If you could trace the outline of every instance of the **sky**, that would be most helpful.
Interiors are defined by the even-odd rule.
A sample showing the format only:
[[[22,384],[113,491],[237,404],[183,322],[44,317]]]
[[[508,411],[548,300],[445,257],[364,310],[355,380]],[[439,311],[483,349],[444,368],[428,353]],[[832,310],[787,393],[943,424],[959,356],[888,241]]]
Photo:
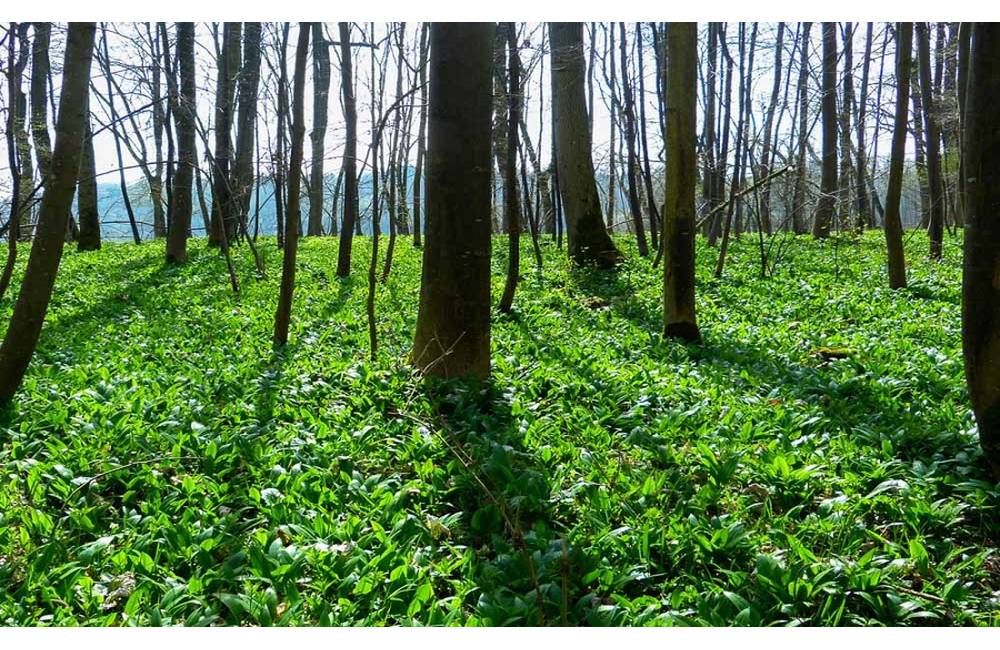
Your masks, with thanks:
[[[542,23],[518,23],[525,84],[525,115],[534,147],[539,147],[543,164],[549,160],[550,124],[550,64]],[[108,23],[106,28],[113,75],[133,110],[149,103],[148,80],[152,63],[146,23]],[[371,57],[387,56],[386,40],[392,28],[386,23],[353,23],[352,42],[371,43],[373,30],[375,47],[353,47],[359,125],[359,154],[363,157],[370,141]],[[591,38],[595,42],[593,139],[595,165],[606,167],[611,130],[611,117],[604,74],[613,61],[606,54],[608,30],[589,22],[584,29],[585,57],[589,57]],[[774,74],[776,23],[759,23],[756,56],[750,77],[754,107],[751,131],[761,130],[763,109],[770,95]],[[196,24],[199,116],[207,129],[212,130],[216,65],[212,23]],[[340,98],[339,47],[331,47],[332,78],[329,99],[329,120],[324,146],[327,173],[339,171],[343,144],[343,115]],[[661,158],[662,141],[659,127],[655,77],[656,71],[649,24],[643,24],[645,105],[650,152],[655,161]],[[262,84],[257,116],[262,159],[276,137],[274,78],[266,61],[262,65]],[[118,166],[112,132],[107,129],[95,136],[95,151],[100,182],[117,182]],[[865,98],[873,115],[886,24],[877,22],[874,27],[870,96]],[[813,27],[810,54],[812,73],[810,107],[813,121],[819,112],[819,82],[820,28]],[[894,48],[890,38],[885,51],[881,105],[890,116],[894,99]],[[51,54],[53,91],[58,98],[66,25],[57,23],[53,28]],[[789,72],[789,58],[794,53],[789,101],[793,105],[798,58],[794,42],[795,22],[786,25],[783,76]],[[264,57],[276,64],[276,44],[280,35],[280,23],[264,23]],[[874,120],[869,120],[868,139],[872,153],[877,145],[880,157],[888,153],[891,130],[883,125],[876,146]],[[855,88],[859,88],[864,41],[864,24],[858,24],[854,44]],[[393,102],[396,82],[393,46],[384,84],[384,106]],[[410,63],[415,65],[420,23],[409,23],[404,26]],[[9,194],[10,181],[5,144],[0,141],[0,196]],[[108,108],[100,98],[91,101],[95,131],[108,121]],[[92,70],[92,86],[101,97],[107,97],[106,80],[96,60]],[[308,132],[312,124],[312,74],[310,61],[306,90],[305,118]],[[142,178],[127,150],[123,149],[126,180],[131,183]],[[293,24],[289,39],[287,67],[290,76],[293,65],[297,26]],[[137,114],[138,125],[148,134],[148,147],[152,150],[149,110]],[[625,24],[630,57],[636,56],[635,23]],[[733,58],[737,57],[736,38],[738,23],[728,23],[727,36]],[[704,58],[707,22],[699,25],[700,53]],[[5,83],[0,91],[0,109],[6,122],[7,88]],[[337,23],[323,23],[329,40],[338,39]],[[780,127],[784,133],[792,126],[791,104]],[[815,149],[819,147],[819,126],[809,134]],[[119,115],[126,113],[125,104],[116,95],[116,109]],[[699,133],[701,128],[704,96],[699,96]],[[173,23],[166,25],[172,42],[175,34]],[[404,93],[414,80],[406,73]],[[733,84],[732,101],[736,101],[738,82]],[[619,66],[617,43],[614,52],[614,65]],[[619,27],[615,22],[614,39],[619,39]],[[6,71],[6,41],[2,65]],[[27,69],[23,89],[28,90]],[[97,47],[102,48],[100,28]],[[307,135],[306,160],[310,156]],[[53,114],[48,112],[52,132]],[[705,73],[700,63],[699,78]],[[414,134],[418,123],[413,119]]]

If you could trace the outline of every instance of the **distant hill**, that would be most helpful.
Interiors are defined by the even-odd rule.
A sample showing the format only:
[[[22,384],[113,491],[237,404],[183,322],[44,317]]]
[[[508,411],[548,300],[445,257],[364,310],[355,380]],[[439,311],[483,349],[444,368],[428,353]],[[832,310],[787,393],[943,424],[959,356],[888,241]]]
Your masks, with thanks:
[[[98,207],[101,217],[102,237],[108,240],[132,240],[131,228],[119,185],[115,183],[98,183]],[[152,206],[146,181],[141,179],[128,187],[129,198],[143,239],[153,238],[153,225]],[[270,180],[265,180],[251,197],[250,211],[251,217],[250,230],[254,229],[252,220],[256,207],[256,194],[260,196],[260,233],[264,235],[274,235],[276,231],[276,219],[273,184]],[[362,216],[362,229],[366,234],[370,234],[371,175],[363,174],[359,186],[359,204]],[[194,236],[205,236],[204,223],[196,191],[191,194],[194,210],[192,221],[192,232]],[[304,186],[301,201],[301,217],[304,230],[308,218],[309,202]],[[337,175],[328,175],[325,180],[326,189],[325,200],[331,202]],[[413,174],[411,169],[408,179],[407,198],[412,201],[412,184]],[[329,228],[330,205],[325,208],[324,228]],[[211,208],[211,190],[205,186],[205,202]],[[383,216],[381,233],[388,232],[387,218]]]

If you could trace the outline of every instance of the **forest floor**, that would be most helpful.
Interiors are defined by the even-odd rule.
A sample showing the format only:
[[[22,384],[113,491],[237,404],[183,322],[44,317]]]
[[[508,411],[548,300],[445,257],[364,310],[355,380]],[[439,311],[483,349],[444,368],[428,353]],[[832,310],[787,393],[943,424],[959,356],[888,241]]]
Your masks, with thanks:
[[[908,234],[909,290],[886,289],[882,234],[856,239],[789,238],[773,278],[760,279],[755,238],[735,242],[724,279],[711,278],[716,253],[699,241],[698,305],[704,345],[690,347],[661,339],[661,275],[625,241],[630,259],[618,273],[571,270],[553,243],[544,244],[545,270],[538,276],[527,240],[522,255],[523,277],[511,316],[494,315],[492,383],[481,385],[421,382],[404,363],[417,313],[420,253],[401,239],[390,280],[377,291],[379,361],[369,362],[365,306],[369,239],[356,241],[352,277],[335,278],[336,240],[302,240],[289,346],[277,354],[270,347],[281,259],[272,239],[262,243],[267,279],[256,279],[246,246],[234,249],[243,295],[232,295],[221,258],[199,239],[185,268],[165,267],[162,243],[108,245],[98,253],[67,251],[37,354],[17,400],[0,418],[0,624],[544,624],[1000,624],[1000,488],[988,481],[964,387],[960,334],[960,240],[948,238],[944,263],[929,263],[925,235]],[[506,265],[506,239],[494,241],[494,297],[501,293]],[[0,305],[4,323],[13,305],[9,294]]]

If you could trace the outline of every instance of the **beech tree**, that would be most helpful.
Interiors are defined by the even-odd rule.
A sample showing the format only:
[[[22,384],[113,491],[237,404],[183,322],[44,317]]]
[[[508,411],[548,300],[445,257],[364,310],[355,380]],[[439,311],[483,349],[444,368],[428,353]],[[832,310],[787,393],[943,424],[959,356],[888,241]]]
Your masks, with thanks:
[[[905,265],[900,208],[907,127],[910,73],[912,57],[912,23],[901,22],[896,25],[896,73],[897,91],[889,173],[884,220],[884,230],[887,247],[889,284],[891,288],[901,288],[907,285]]]
[[[295,279],[297,248],[301,218],[300,205],[301,183],[299,172],[302,168],[305,129],[304,120],[304,93],[306,66],[309,50],[309,42],[312,25],[300,22],[293,76],[292,118],[291,143],[287,195],[287,209],[280,290],[275,319],[273,343],[276,348],[287,344]]]
[[[516,27],[514,23],[507,23],[505,31],[508,62],[507,87],[505,93],[507,97],[507,115],[504,169],[504,206],[508,237],[508,268],[505,286],[499,305],[499,310],[505,314],[511,310],[517,285],[520,266],[520,255],[521,212],[517,189],[517,174],[518,130],[521,118],[520,60],[517,48]]]
[[[309,189],[309,210],[307,232],[309,236],[323,235],[324,173],[324,145],[327,127],[328,105],[331,71],[329,44],[324,37],[321,23],[313,23],[313,127],[310,134],[311,148],[310,182]]]
[[[359,209],[358,186],[356,158],[357,154],[357,114],[353,83],[353,71],[350,38],[350,23],[338,22],[341,57],[341,88],[344,111],[345,139],[343,160],[344,194],[343,222],[340,231],[337,270],[338,277],[349,277],[351,269],[351,256],[355,225],[359,223]]]
[[[78,243],[78,251],[97,250],[101,248],[101,240],[96,164],[93,142],[93,132],[88,100],[88,105],[85,109],[86,119],[85,131],[78,182],[77,199],[79,224]]]
[[[963,172],[965,177],[966,220],[964,246],[962,331],[966,378],[983,450],[996,478],[1000,480],[1000,288],[995,281],[1000,271],[1000,129],[995,103],[1000,94],[1000,23],[975,23],[972,28],[968,86],[966,92],[964,118]]]
[[[677,338],[690,342],[700,341],[695,308],[695,182],[697,174],[696,129],[697,24],[670,22],[667,29],[666,138],[666,194],[664,204],[663,248],[664,252],[663,299],[664,311],[664,336]]]
[[[195,131],[196,89],[194,44],[195,40],[195,24],[190,22],[181,22],[176,25],[177,40],[176,44],[179,76],[179,94],[171,95],[172,109],[176,127],[178,163],[172,193],[174,204],[171,210],[172,218],[169,225],[166,258],[169,263],[184,263],[187,258],[187,242],[190,232],[193,208],[192,203],[192,179],[197,170],[197,159]]]
[[[1000,95],[1000,26],[996,23],[975,23],[972,28],[972,41],[969,56],[969,83],[966,93],[963,173],[965,177],[965,202],[966,216],[962,295],[962,348],[965,354],[965,374],[979,430],[979,439],[995,476],[1000,480],[1000,335],[1000,289],[995,280],[1000,270],[1000,127],[996,112],[996,100]]]
[[[69,214],[80,167],[86,130],[91,64],[94,48],[96,23],[70,23],[68,28],[54,150],[50,162],[50,179],[44,188],[35,235],[17,299],[0,351],[0,405],[9,402],[19,388],[37,345],[61,260]]]
[[[549,23],[552,62],[551,73],[554,133],[559,192],[566,218],[569,255],[575,263],[583,265],[593,264],[603,268],[613,268],[618,262],[619,254],[605,227],[594,172],[591,138],[586,105],[584,60],[582,40],[582,23]]]
[[[940,130],[935,109],[934,91],[930,65],[930,38],[927,23],[919,22],[916,26],[918,47],[920,86],[923,114],[916,117],[923,121],[925,137],[929,211],[928,218],[928,233],[930,241],[930,259],[940,260],[942,252],[943,224],[944,218],[943,209],[940,149]]]
[[[817,206],[813,228],[813,237],[824,238],[829,236],[836,206],[836,199],[838,188],[837,165],[837,109],[836,86],[837,59],[836,24],[824,22],[822,26],[823,55],[822,60],[822,171],[820,195]],[[800,137],[806,137],[804,132]]]
[[[488,378],[490,371],[491,141],[492,87],[491,69],[495,28],[493,23],[432,23],[430,30],[428,133],[426,160],[426,241],[424,245],[419,305],[411,362],[425,374],[446,377]]]

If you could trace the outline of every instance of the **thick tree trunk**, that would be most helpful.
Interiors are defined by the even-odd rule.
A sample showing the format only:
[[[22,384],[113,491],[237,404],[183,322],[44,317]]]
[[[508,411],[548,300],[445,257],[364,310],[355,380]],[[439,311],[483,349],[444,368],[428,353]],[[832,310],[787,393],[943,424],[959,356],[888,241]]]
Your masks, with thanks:
[[[309,192],[309,211],[307,233],[310,237],[323,235],[324,171],[325,137],[327,128],[328,104],[331,72],[329,44],[324,37],[322,23],[313,23],[313,128],[310,135],[311,149],[310,183]]]
[[[484,378],[490,375],[490,208],[490,185],[492,89],[491,66],[495,26],[491,23],[432,23],[430,30],[430,100],[426,174],[426,222],[427,240],[424,247],[419,307],[411,361],[423,373],[447,378],[465,376]],[[582,73],[579,100],[583,105]],[[578,125],[587,133],[585,118]]]
[[[300,172],[302,168],[305,130],[304,117],[304,93],[306,70],[306,63],[309,51],[310,34],[313,26],[309,23],[300,23],[297,44],[293,80],[291,147],[288,180],[288,204],[283,252],[282,273],[278,303],[276,311],[273,341],[275,347],[279,348],[287,344],[295,279],[298,236],[298,226],[301,220],[300,203],[301,184],[300,179]]]
[[[171,263],[184,263],[187,258],[187,241],[190,233],[193,209],[192,202],[192,180],[197,171],[197,160],[195,122],[196,101],[195,54],[195,25],[191,22],[181,22],[176,25],[177,39],[176,43],[179,79],[179,94],[173,101],[173,113],[176,127],[178,164],[174,180],[173,197],[174,203],[168,235],[166,259]]]
[[[556,157],[559,189],[566,216],[569,254],[576,264],[592,264],[609,269],[617,264],[619,255],[604,225],[594,172],[584,93],[584,74],[581,23],[549,23],[552,57],[553,109],[555,116]]]
[[[86,127],[91,63],[95,38],[95,23],[70,23],[68,29],[55,143],[51,161],[51,179],[44,189],[35,237],[13,313],[0,349],[0,404],[8,403],[19,388],[36,347],[50,300],[61,259],[69,213],[80,167]]]
[[[836,85],[837,57],[836,24],[824,22],[822,26],[823,40],[822,85],[822,162],[821,195],[818,202],[813,229],[813,236],[819,238],[829,237],[835,211],[837,194],[837,118]]]
[[[695,307],[695,187],[697,172],[696,143],[697,24],[670,22],[668,28],[667,46],[666,123],[666,187],[663,240],[664,260],[663,302],[664,306],[664,335],[692,342],[700,340]]]
[[[1000,122],[997,118],[996,101],[1000,94],[1000,23],[973,23],[968,86],[965,100],[964,165],[967,216],[964,243],[963,315],[963,345],[967,383],[979,430],[981,444],[996,479],[1000,480],[1000,287],[995,280],[1000,274]]]
[[[889,283],[891,288],[901,288],[907,285],[904,255],[900,209],[903,170],[905,159],[905,146],[907,134],[907,117],[910,91],[909,87],[912,56],[912,23],[900,22],[896,28],[896,73],[897,91],[895,115],[885,213],[885,234],[887,246]]]
[[[345,129],[345,143],[343,161],[344,185],[344,204],[338,254],[337,276],[347,278],[350,274],[352,245],[356,226],[360,225],[358,217],[359,210],[358,183],[356,162],[357,152],[357,115],[353,84],[353,71],[349,23],[338,23],[341,53],[341,89],[344,109]]]

